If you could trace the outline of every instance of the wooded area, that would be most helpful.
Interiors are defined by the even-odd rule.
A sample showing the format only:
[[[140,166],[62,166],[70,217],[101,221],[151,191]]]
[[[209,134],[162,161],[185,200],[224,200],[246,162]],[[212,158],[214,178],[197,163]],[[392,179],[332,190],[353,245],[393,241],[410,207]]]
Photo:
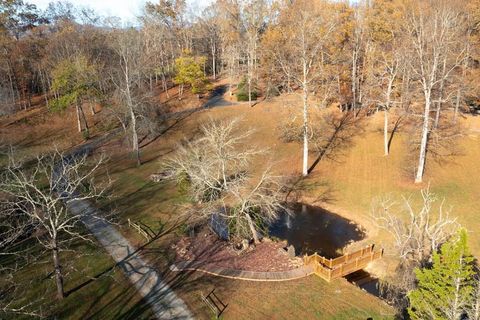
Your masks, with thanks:
[[[3,114],[30,107],[33,95],[42,95],[49,108],[56,110],[72,107],[76,108],[78,127],[88,137],[88,127],[83,106],[98,102],[107,107],[124,128],[130,127],[133,151],[138,153],[138,131],[154,130],[152,103],[148,96],[158,83],[165,90],[175,84],[190,87],[194,93],[201,94],[208,90],[207,76],[216,79],[219,74],[227,75],[231,92],[240,82],[250,105],[260,92],[266,98],[286,92],[297,92],[302,97],[303,175],[308,175],[309,138],[316,124],[309,116],[309,110],[336,104],[346,112],[383,112],[385,121],[384,135],[385,155],[389,153],[390,128],[389,109],[395,108],[397,114],[413,114],[418,124],[411,147],[418,153],[414,177],[416,182],[422,182],[428,156],[445,156],[453,152],[449,147],[459,134],[454,125],[460,112],[476,111],[478,106],[478,51],[479,5],[477,0],[435,1],[389,0],[361,1],[353,5],[340,1],[253,1],[219,0],[207,7],[201,14],[194,15],[188,9],[184,0],[147,3],[137,26],[125,28],[115,19],[97,16],[95,12],[63,2],[51,3],[45,12],[38,11],[35,6],[18,0],[3,0],[1,20],[1,110]]]
[[[480,114],[480,0],[217,0],[195,13],[185,0],[147,1],[139,18],[128,25],[118,18],[102,16],[89,8],[63,1],[51,2],[44,11],[23,0],[0,0],[0,119],[9,119],[2,130],[7,132],[23,121],[35,140],[35,123],[25,118],[9,121],[16,115],[42,110],[63,120],[75,119],[73,130],[51,135],[53,140],[66,132],[71,146],[84,141],[72,151],[48,144],[49,150],[21,157],[20,147],[10,144],[18,139],[0,137],[0,262],[0,274],[8,275],[0,284],[0,313],[25,317],[56,316],[58,311],[42,310],[42,298],[30,299],[28,282],[17,280],[33,266],[48,265],[46,279],[53,278],[59,305],[71,294],[117,267],[112,265],[79,286],[65,285],[68,273],[83,272],[85,266],[66,268],[62,265],[73,247],[87,247],[96,241],[82,223],[82,215],[71,214],[71,202],[92,201],[106,211],[89,213],[91,219],[135,228],[123,232],[136,241],[135,231],[150,244],[171,231],[177,238],[155,252],[164,268],[175,246],[213,220],[222,226],[229,252],[240,255],[269,239],[269,226],[285,216],[288,229],[297,209],[326,204],[355,180],[362,180],[369,192],[378,192],[378,198],[368,199],[370,212],[360,223],[370,224],[368,232],[348,219],[359,239],[380,236],[391,249],[395,266],[381,279],[380,294],[400,316],[415,319],[480,319],[480,270],[467,244],[467,233],[460,224],[462,218],[444,204],[431,187],[430,165],[458,157],[468,134],[463,120]],[[401,162],[402,174],[392,175],[403,188],[389,190],[389,184],[369,179],[369,171],[354,164],[349,169],[339,168],[354,177],[338,182],[333,193],[319,176],[333,167],[322,168],[323,159],[338,163],[366,130],[382,138],[366,141],[382,147],[377,158],[364,156],[371,150],[364,147],[360,158],[379,164],[384,175],[389,162]],[[384,256],[370,246],[367,253],[362,250],[330,260],[315,254],[302,260],[306,264],[314,261],[317,273],[329,280],[339,278]],[[461,193],[460,185],[478,184],[459,178],[446,186],[446,193]],[[361,190],[349,190],[348,209],[355,208]],[[132,193],[120,200],[129,212],[125,213],[108,197],[125,195],[125,189]],[[404,189],[418,193],[416,203],[407,196],[395,200]],[[169,211],[174,222],[154,218],[160,210]],[[237,107],[219,117],[215,112],[223,104]],[[402,148],[392,149],[392,143],[402,131]],[[106,136],[112,144],[91,153]],[[402,151],[402,159],[392,157],[392,150]],[[285,108],[282,113],[271,110],[279,107],[279,99]],[[109,173],[121,177],[117,186]],[[372,119],[381,119],[381,127],[376,128]],[[457,201],[477,201],[468,195]],[[342,250],[354,242],[341,241]],[[348,171],[363,170],[359,177]],[[196,122],[183,121],[193,115]],[[22,141],[23,147],[36,141]],[[154,169],[148,163],[159,160]],[[394,193],[380,196],[386,190]]]

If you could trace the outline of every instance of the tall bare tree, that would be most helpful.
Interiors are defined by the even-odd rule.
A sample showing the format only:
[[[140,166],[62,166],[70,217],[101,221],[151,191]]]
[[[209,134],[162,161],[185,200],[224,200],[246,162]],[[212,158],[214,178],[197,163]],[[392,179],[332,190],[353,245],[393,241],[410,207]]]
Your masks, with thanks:
[[[457,67],[461,65],[465,56],[464,46],[459,46],[461,16],[455,5],[443,0],[434,2],[429,1],[414,3],[407,13],[405,31],[409,38],[410,47],[412,51],[412,59],[409,59],[412,72],[418,80],[424,100],[420,147],[418,162],[415,178],[415,183],[422,183],[428,149],[429,136],[432,129],[431,113],[435,89],[442,90],[441,86],[452,74]]]
[[[233,226],[234,236],[242,238],[251,236],[255,242],[259,241],[259,234],[262,225],[276,219],[281,211],[285,209],[282,203],[282,178],[273,174],[271,165],[267,165],[259,174],[254,172],[252,161],[255,156],[265,156],[265,152],[255,147],[245,147],[248,138],[252,135],[252,131],[241,131],[239,119],[216,121],[212,120],[201,126],[201,136],[191,142],[179,147],[177,154],[168,160],[164,165],[168,177],[188,183],[190,195],[198,203],[189,213],[196,219],[210,218],[216,211]]]
[[[111,79],[115,86],[117,95],[117,103],[126,108],[129,118],[129,125],[131,130],[132,148],[138,166],[141,165],[138,133],[139,129],[138,124],[139,119],[142,115],[141,110],[146,106],[146,96],[144,90],[143,83],[144,79],[143,74],[142,53],[144,48],[142,39],[139,32],[133,28],[126,30],[117,30],[113,37],[112,42],[113,49],[116,53],[117,64],[112,70]]]
[[[317,82],[324,73],[326,60],[328,59],[328,42],[335,29],[336,23],[335,14],[327,2],[321,1],[310,2],[301,0],[287,5],[282,11],[277,24],[272,25],[266,37],[272,45],[269,49],[271,55],[286,76],[297,84],[301,90],[301,95],[303,106],[303,153],[302,172],[303,176],[308,176],[308,161],[309,149],[308,140],[309,134],[308,130],[309,98],[312,92],[316,90]]]
[[[2,224],[8,223],[10,228],[1,228],[2,250],[5,254],[22,237],[34,237],[40,245],[51,252],[58,298],[62,299],[65,295],[64,286],[64,278],[60,256],[61,250],[74,239],[89,240],[79,227],[82,217],[78,215],[71,214],[68,209],[68,204],[76,201],[96,199],[104,195],[106,190],[106,185],[95,184],[94,174],[103,162],[103,156],[89,164],[86,155],[68,156],[58,151],[38,157],[31,166],[17,162],[12,155],[10,159],[10,165],[5,168],[1,174],[0,191],[7,196],[0,217]]]

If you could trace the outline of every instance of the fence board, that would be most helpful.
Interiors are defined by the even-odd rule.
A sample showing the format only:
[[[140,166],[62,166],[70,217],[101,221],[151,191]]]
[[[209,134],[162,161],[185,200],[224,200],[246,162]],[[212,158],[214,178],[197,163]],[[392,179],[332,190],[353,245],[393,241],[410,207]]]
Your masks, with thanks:
[[[383,250],[374,251],[374,244],[354,252],[334,259],[328,259],[315,253],[309,256],[304,256],[303,260],[305,265],[313,265],[314,273],[325,280],[330,281],[333,279],[339,278],[364,268],[372,261],[381,258],[383,255]]]

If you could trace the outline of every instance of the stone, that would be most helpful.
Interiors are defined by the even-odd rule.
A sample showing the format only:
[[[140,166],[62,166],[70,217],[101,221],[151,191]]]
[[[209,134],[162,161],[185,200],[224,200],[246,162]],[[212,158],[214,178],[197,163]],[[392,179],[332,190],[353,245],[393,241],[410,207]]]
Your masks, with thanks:
[[[151,173],[150,178],[153,182],[158,183],[167,178],[167,174],[165,173],[158,173],[156,174],[152,174]]]
[[[243,239],[242,242],[242,250],[244,250],[248,249],[249,245],[249,241],[247,239]]]
[[[290,259],[291,258],[295,258],[295,249],[293,245],[291,245],[287,247],[287,253]]]

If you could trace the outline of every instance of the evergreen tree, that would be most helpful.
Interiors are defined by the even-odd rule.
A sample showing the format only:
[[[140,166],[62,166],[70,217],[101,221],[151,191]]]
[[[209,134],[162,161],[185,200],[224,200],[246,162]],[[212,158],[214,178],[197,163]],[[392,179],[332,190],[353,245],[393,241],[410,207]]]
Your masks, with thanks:
[[[431,268],[418,269],[414,270],[418,281],[418,287],[408,294],[411,306],[408,311],[411,319],[444,319],[448,320],[461,319],[465,313],[473,290],[474,274],[473,256],[469,252],[467,241],[467,232],[463,229],[458,232],[458,237],[453,238],[441,247],[440,253],[434,253],[433,258],[433,264]]]

